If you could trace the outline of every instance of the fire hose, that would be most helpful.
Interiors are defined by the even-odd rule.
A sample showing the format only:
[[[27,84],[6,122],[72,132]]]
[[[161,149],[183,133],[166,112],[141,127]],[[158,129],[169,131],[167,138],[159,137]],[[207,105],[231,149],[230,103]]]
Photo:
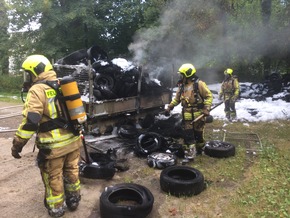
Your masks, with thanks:
[[[193,126],[193,123],[199,120],[205,116],[205,114],[201,114],[201,115],[194,119],[191,123]],[[211,111],[216,108],[222,104],[224,103],[222,102],[217,103],[214,107],[213,107],[209,110]]]

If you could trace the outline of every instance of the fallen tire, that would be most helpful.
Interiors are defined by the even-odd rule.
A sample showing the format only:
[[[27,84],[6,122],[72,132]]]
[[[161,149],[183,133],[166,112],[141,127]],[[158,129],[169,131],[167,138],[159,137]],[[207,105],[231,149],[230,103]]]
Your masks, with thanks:
[[[111,157],[107,154],[99,153],[89,153],[89,155],[92,161],[93,162],[89,164],[82,162],[81,161],[79,169],[80,171],[80,176],[87,178],[94,179],[103,179],[108,180],[112,178],[115,174],[116,171],[115,166],[116,161],[110,158]]]
[[[160,185],[162,190],[174,196],[180,197],[184,196],[188,196],[197,195],[203,191],[205,187],[204,182],[204,177],[202,173],[198,170],[194,168],[186,166],[172,166],[167,168],[166,168],[161,172],[160,177]]]
[[[204,152],[207,155],[211,157],[223,158],[230,157],[235,155],[235,147],[234,145],[230,143],[217,140],[212,140],[214,141],[209,141],[205,143]]]
[[[133,139],[137,137],[138,133],[138,131],[136,127],[132,125],[124,125],[120,126],[117,132],[120,137],[125,138],[129,138]]]
[[[132,217],[144,218],[148,216],[152,210],[154,201],[154,198],[150,190],[143,186],[137,184],[127,183],[118,184],[113,186],[106,187],[102,193],[100,197],[100,212],[101,218],[127,218]]]
[[[147,156],[147,160],[148,166],[152,168],[163,169],[167,167],[176,165],[177,163],[177,157],[173,154],[157,152],[155,152]]]
[[[139,135],[135,148],[135,154],[139,156],[146,156],[161,149],[162,143],[164,142],[164,138],[160,135],[156,133],[152,132],[149,132]]]
[[[81,162],[79,166],[79,173],[81,177],[92,179],[101,179],[108,180],[112,178],[115,174],[116,170],[114,167],[114,163],[107,164],[105,165],[101,165],[95,162],[88,164]]]

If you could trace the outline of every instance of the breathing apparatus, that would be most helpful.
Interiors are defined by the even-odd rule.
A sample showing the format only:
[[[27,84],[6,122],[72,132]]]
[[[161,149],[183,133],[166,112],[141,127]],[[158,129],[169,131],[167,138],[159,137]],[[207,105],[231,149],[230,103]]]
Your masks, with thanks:
[[[23,93],[25,93],[35,84],[43,83],[49,86],[56,91],[56,100],[58,100],[60,108],[58,110],[62,112],[61,117],[54,119],[49,120],[58,126],[58,128],[65,128],[65,126],[76,126],[85,123],[87,119],[87,116],[85,110],[78,87],[77,83],[73,77],[69,76],[64,77],[55,81],[39,81],[34,84],[34,79],[41,73],[46,72],[54,69],[50,63],[47,58],[41,55],[31,55],[23,62],[22,67],[24,71],[24,81],[23,86],[21,92],[22,101],[25,102],[23,98]],[[60,121],[56,119],[62,119],[65,118],[66,125],[59,125]],[[79,133],[75,130],[76,134]],[[73,130],[77,128],[71,128]]]
[[[86,122],[87,118],[85,110],[77,84],[73,77],[67,76],[68,77],[63,77],[60,81],[60,86],[61,92],[63,96],[62,99],[64,100],[70,120],[75,123],[82,124]]]

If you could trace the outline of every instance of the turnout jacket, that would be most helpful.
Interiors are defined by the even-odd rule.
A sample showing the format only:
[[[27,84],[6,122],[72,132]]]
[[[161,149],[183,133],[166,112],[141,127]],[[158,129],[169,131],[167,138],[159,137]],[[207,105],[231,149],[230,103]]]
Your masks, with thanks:
[[[17,131],[15,135],[22,139],[29,140],[36,132],[36,140],[35,142],[38,148],[45,150],[46,158],[49,159],[62,156],[71,152],[81,147],[81,141],[80,136],[76,136],[68,130],[60,128],[55,129],[45,132],[38,132],[40,124],[60,116],[57,110],[57,103],[55,100],[56,95],[56,91],[49,86],[45,84],[41,83],[36,83],[42,81],[52,81],[57,80],[56,73],[53,71],[47,71],[49,72],[44,72],[38,75],[34,81],[34,85],[29,89],[23,109],[22,113],[23,117],[22,122],[19,126]]]
[[[172,109],[176,106],[181,103],[183,116],[185,120],[193,120],[195,116],[196,117],[202,114],[202,109],[207,108],[209,111],[212,104],[213,97],[211,92],[208,88],[206,84],[206,83],[201,80],[197,79],[196,81],[194,80],[190,80],[186,83],[183,83],[178,86],[178,89],[175,96],[171,102],[168,107]]]
[[[237,77],[233,76],[228,77],[230,78],[224,80],[222,83],[219,95],[219,98],[223,98],[225,100],[229,99],[234,97],[236,100],[239,96],[239,83]]]

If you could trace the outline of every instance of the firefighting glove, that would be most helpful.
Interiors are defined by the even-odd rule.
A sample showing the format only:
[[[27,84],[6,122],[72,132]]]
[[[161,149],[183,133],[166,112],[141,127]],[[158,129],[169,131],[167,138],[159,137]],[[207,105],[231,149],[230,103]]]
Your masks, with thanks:
[[[209,116],[210,115],[210,111],[209,107],[207,107],[205,106],[202,111],[202,112],[205,116]]]
[[[166,110],[165,108],[164,115],[166,116],[170,116],[170,111],[171,111],[168,107]]]
[[[25,145],[27,143],[28,139],[23,139],[17,136],[15,136],[12,143],[13,145],[11,149],[11,153],[13,157],[18,159],[21,158],[20,154],[18,153],[21,153],[22,149]]]

